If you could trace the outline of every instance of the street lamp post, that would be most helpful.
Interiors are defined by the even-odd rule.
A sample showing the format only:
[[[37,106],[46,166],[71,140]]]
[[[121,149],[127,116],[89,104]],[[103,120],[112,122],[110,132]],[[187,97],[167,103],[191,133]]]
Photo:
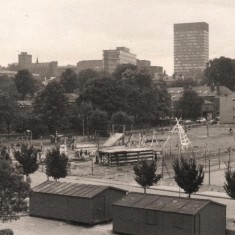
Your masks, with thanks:
[[[233,123],[234,125],[235,115],[235,108],[234,103],[235,99],[234,96],[232,100],[233,102]]]

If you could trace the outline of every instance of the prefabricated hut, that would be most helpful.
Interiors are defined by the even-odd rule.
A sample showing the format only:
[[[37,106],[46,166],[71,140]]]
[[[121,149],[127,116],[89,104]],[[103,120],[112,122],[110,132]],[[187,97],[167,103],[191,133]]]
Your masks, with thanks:
[[[100,165],[116,166],[129,164],[134,163],[136,163],[142,160],[153,160],[155,156],[152,148],[136,148],[118,147],[114,147],[112,148],[108,148],[99,150],[99,158],[97,163],[102,164]]]
[[[72,183],[53,181],[47,181],[32,189],[30,196],[30,215],[33,216],[69,221],[84,223],[89,224],[94,224],[102,222],[112,220],[112,213],[111,208],[112,203],[116,201],[125,195],[127,191],[116,188],[108,186],[96,185],[92,185]]]
[[[182,198],[176,197],[137,193],[129,193],[121,199],[113,204],[113,231],[126,234],[151,235],[157,234],[158,235],[211,235],[224,235],[226,228],[226,206],[209,200],[196,199]]]

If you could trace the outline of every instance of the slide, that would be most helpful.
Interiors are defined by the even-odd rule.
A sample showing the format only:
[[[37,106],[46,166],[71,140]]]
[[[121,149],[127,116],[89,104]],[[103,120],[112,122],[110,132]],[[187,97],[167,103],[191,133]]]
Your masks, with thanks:
[[[123,133],[116,133],[112,135],[103,145],[103,147],[111,147],[112,146],[123,137]]]

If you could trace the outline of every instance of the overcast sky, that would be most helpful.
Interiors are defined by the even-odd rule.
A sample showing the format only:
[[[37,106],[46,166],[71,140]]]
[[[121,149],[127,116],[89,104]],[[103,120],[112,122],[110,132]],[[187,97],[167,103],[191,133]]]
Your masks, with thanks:
[[[125,46],[130,48],[132,53],[136,54],[138,59],[144,59],[151,60],[152,65],[156,65],[163,66],[170,76],[173,72],[173,23],[198,22],[207,22],[209,26],[210,59],[221,56],[235,58],[235,0],[122,0],[0,0],[0,7],[1,11],[0,18],[0,64],[4,66],[12,62],[17,62],[17,56],[21,51],[25,51],[33,55],[33,62],[38,57],[40,62],[45,62],[55,60],[59,61],[59,65],[76,64],[79,60],[98,59],[102,59],[102,49],[112,49],[118,46]]]

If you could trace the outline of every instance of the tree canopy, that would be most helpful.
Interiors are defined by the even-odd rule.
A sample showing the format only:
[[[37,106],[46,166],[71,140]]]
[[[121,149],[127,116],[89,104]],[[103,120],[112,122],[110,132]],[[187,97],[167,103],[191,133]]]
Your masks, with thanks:
[[[223,85],[234,91],[235,89],[235,63],[233,59],[228,58],[224,57],[219,57],[221,58],[216,58],[212,60],[210,60],[207,64],[207,66],[204,72],[205,74],[206,80],[209,86],[210,85]]]
[[[201,184],[203,183],[204,177],[203,165],[198,165],[196,164],[196,160],[193,158],[189,158],[179,157],[181,158],[176,158],[173,160],[174,178],[179,187],[183,189],[188,195],[189,199],[190,198],[192,193],[194,193],[198,191]]]
[[[67,116],[69,108],[69,105],[68,100],[64,94],[64,90],[63,88],[59,83],[52,81],[47,86],[43,91],[36,96],[34,102],[33,107],[34,111],[34,115],[41,120],[46,124],[50,132],[51,133],[55,133],[56,130],[60,130],[64,128],[69,125],[68,121],[67,120]]]
[[[168,115],[170,111],[170,97],[166,89],[163,85],[158,85],[154,84],[150,75],[147,71],[141,70],[139,71],[137,70],[133,72],[133,76],[123,79],[107,79],[103,78],[95,79],[86,84],[85,88],[78,99],[78,103],[83,101],[92,103],[93,107],[102,110],[106,111],[110,117],[115,113],[120,111],[125,112],[130,116],[134,117],[135,121],[140,122],[149,122],[153,120],[157,120]]]
[[[134,173],[135,173],[135,177],[134,178],[136,182],[144,188],[144,193],[146,193],[146,188],[148,188],[153,185],[157,183],[161,178],[162,177],[160,173],[156,175],[157,166],[155,161],[151,161],[143,160],[138,164],[133,167]]]
[[[9,96],[7,93],[3,93],[1,94],[0,95],[0,121],[3,122],[4,126],[5,124],[7,128],[7,133],[10,133],[10,128],[12,124],[17,117],[18,111],[19,111],[17,102],[16,102],[14,98]]]
[[[225,173],[225,177],[226,183],[225,181],[223,188],[224,186],[224,189],[228,196],[232,198],[233,199],[235,199],[235,170],[232,170],[231,168],[227,168],[229,169],[226,169]]]
[[[0,161],[0,199],[1,203],[0,214],[0,221],[3,222],[14,220],[19,218],[18,213],[22,212],[27,210],[27,206],[25,201],[24,200],[29,194],[29,186],[25,181],[24,183],[23,177],[17,169],[11,164],[9,160],[3,159],[1,156]]]
[[[78,82],[79,90],[82,91],[83,91],[86,84],[90,81],[96,78],[98,78],[98,73],[95,71],[91,69],[83,69],[85,70],[81,70],[78,75]]]
[[[190,89],[185,89],[182,97],[180,98],[179,103],[179,110],[181,110],[183,119],[192,119],[194,120],[201,116],[201,108],[204,101],[203,98],[199,97],[197,93],[194,90]]]
[[[108,117],[107,112],[97,109],[93,111],[90,116],[90,127],[92,132],[95,133],[96,130],[101,131],[102,131],[101,135],[102,135],[107,132],[108,122]]]
[[[87,132],[87,136],[89,133],[88,134],[89,124],[89,119],[91,115],[93,110],[93,106],[91,102],[80,102],[82,103],[77,103],[78,113],[78,114],[82,120],[82,124],[83,134],[84,137],[85,133],[85,127],[88,127],[86,128]]]
[[[111,116],[111,123],[114,124],[120,125],[129,124],[133,124],[134,120],[133,122],[133,117],[129,116],[127,113],[120,111],[119,111],[115,113]]]
[[[32,145],[22,144],[20,150],[14,150],[13,154],[14,154],[15,159],[18,161],[19,165],[23,170],[23,174],[26,175],[27,181],[29,178],[28,179],[30,173],[31,174],[33,173],[38,169],[39,165],[37,158],[37,151]]]
[[[68,158],[64,153],[60,153],[60,152],[59,148],[54,148],[52,149],[47,151],[45,162],[46,164],[46,174],[48,177],[52,177],[56,180],[58,180],[60,178],[64,178],[67,176],[68,166]]]
[[[109,115],[120,110],[126,110],[127,106],[126,99],[126,88],[122,85],[120,81],[115,80],[111,79],[95,79],[87,83],[86,87],[79,97],[79,102],[85,101],[88,102],[90,101],[94,107],[100,109],[100,110],[104,110],[109,113]]]
[[[61,79],[60,82],[63,87],[64,87],[65,91],[65,92],[70,93],[72,93],[77,87],[78,89],[78,79],[77,74],[71,69],[70,68],[66,69],[61,75]]]
[[[121,64],[119,65],[118,65],[114,72],[113,71],[112,77],[119,80],[125,78],[130,78],[135,74],[133,73],[137,70],[137,66],[132,64]]]
[[[35,80],[33,76],[28,70],[24,69],[25,70],[19,70],[16,75],[15,77],[15,81],[17,90],[21,95],[21,98],[24,99],[25,99],[26,95],[29,94],[32,96],[36,90],[35,84]]]

